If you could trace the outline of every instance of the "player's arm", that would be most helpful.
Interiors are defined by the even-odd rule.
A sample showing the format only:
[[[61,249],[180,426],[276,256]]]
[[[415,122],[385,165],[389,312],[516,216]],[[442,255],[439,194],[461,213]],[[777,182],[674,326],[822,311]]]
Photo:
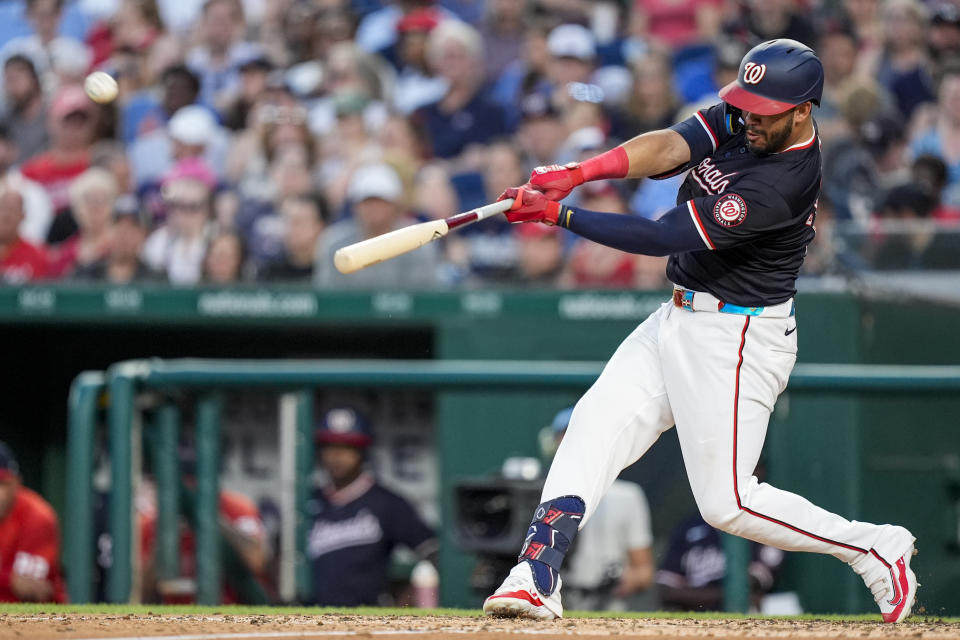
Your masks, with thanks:
[[[622,577],[615,591],[615,596],[624,597],[648,588],[653,583],[654,575],[654,566],[651,547],[629,549],[627,553],[627,564],[624,569]]]
[[[723,591],[721,586],[686,587],[675,587],[661,584],[659,589],[662,605],[667,609],[685,611],[716,611],[721,609],[723,601]]]
[[[634,504],[625,510],[621,517],[621,534],[626,546],[626,562],[622,578],[615,594],[622,597],[648,588],[654,583],[655,571],[652,549],[653,538],[651,527],[649,506],[645,495],[639,485],[631,483],[623,485],[632,495],[631,500]]]
[[[528,183],[531,187],[544,193],[550,200],[559,201],[566,197],[576,186],[593,180],[649,177],[662,178],[677,174],[710,154],[736,130],[737,124],[722,103],[696,113],[689,118],[669,128],[642,134],[613,149],[582,162],[540,167],[535,168]]]
[[[14,552],[14,560],[10,569],[5,572],[0,572],[0,584],[6,582],[14,595],[19,601],[28,602],[49,602],[54,600],[55,590],[51,578],[51,564],[45,554],[41,555],[20,548]]]
[[[48,602],[53,599],[54,589],[49,580],[45,579],[39,579],[17,574],[12,574],[10,584],[11,590],[18,600],[25,602]]]
[[[642,134],[621,145],[627,155],[628,161],[628,171],[625,178],[639,178],[659,176],[673,172],[678,167],[685,166],[691,159],[691,148],[685,139],[676,131],[672,129],[665,129]]]
[[[503,195],[514,199],[514,205],[505,215],[510,222],[540,222],[562,226],[585,238],[607,246],[631,253],[655,256],[664,256],[682,252],[711,248],[701,234],[694,218],[697,214],[695,207],[688,202],[669,211],[657,220],[625,215],[592,211],[575,207],[569,207],[548,199],[547,195],[528,187],[507,190]]]
[[[645,133],[604,153],[579,163],[543,166],[534,169],[528,184],[543,193],[551,200],[558,201],[563,199],[576,187],[585,182],[606,179],[637,178],[667,174],[678,167],[685,166],[691,158],[691,149],[681,135],[670,129]]]
[[[663,129],[642,134],[609,151],[579,163],[579,167],[582,179],[581,183],[599,179],[642,178],[668,173],[680,166],[686,165],[691,159],[691,147],[683,136],[673,129]],[[531,185],[540,186],[532,178]]]
[[[262,532],[262,525],[257,517],[256,522],[247,522],[242,518],[238,521],[234,521],[221,517],[219,523],[221,534],[240,557],[244,564],[255,574],[260,574],[265,570],[269,557],[265,538]],[[248,515],[248,519],[253,520]]]
[[[675,546],[676,536],[667,552],[667,559],[664,567],[657,572],[656,579],[661,605],[664,609],[678,611],[711,610],[718,610],[723,603],[723,594],[722,585],[716,582],[697,587],[691,586],[681,565],[683,550]]]
[[[426,524],[412,504],[405,499],[395,494],[390,494],[389,500],[385,503],[382,521],[386,537],[393,543],[405,546],[411,550],[421,559],[430,561],[436,565],[439,546],[436,534],[430,526]]]
[[[55,514],[50,508],[49,512],[34,513],[29,520],[24,523],[19,535],[20,542],[13,553],[13,561],[9,575],[10,589],[19,600],[34,602],[50,602],[57,598],[54,580],[58,570],[57,565],[59,554],[59,533]]]
[[[758,236],[797,225],[802,220],[794,215],[784,196],[768,185],[754,180],[743,180],[733,189],[720,194],[693,198],[669,211],[656,221],[639,217],[597,212],[563,205],[549,199],[547,195],[527,186],[506,190],[502,197],[514,198],[513,206],[505,214],[509,222],[539,222],[562,226],[587,239],[627,252],[653,256],[661,256],[696,250],[726,249],[754,241]]]

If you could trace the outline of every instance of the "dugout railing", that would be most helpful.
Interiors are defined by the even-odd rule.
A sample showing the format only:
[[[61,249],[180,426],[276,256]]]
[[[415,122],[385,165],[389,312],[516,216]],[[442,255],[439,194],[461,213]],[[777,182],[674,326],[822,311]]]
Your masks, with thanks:
[[[293,455],[284,465],[295,522],[281,542],[292,559],[286,591],[297,600],[309,598],[310,578],[305,552],[308,527],[306,506],[313,463],[313,390],[320,388],[417,388],[438,391],[568,389],[572,391],[586,390],[603,368],[600,362],[471,360],[420,361],[340,360],[299,361],[283,360],[139,360],[118,363],[105,372],[84,372],[74,380],[69,399],[68,472],[65,560],[69,597],[74,603],[93,600],[94,548],[94,445],[99,417],[105,405],[110,473],[108,529],[112,539],[111,560],[106,577],[106,601],[129,602],[133,592],[137,556],[133,504],[136,475],[140,468],[142,429],[154,429],[152,455],[157,487],[157,538],[155,562],[158,578],[176,578],[178,549],[178,486],[176,454],[180,417],[175,399],[188,393],[194,403],[197,457],[195,515],[196,553],[196,601],[202,605],[219,602],[222,558],[218,548],[217,508],[222,393],[237,389],[272,389],[285,396],[288,428],[285,432]],[[808,393],[953,394],[960,390],[960,366],[915,366],[798,364],[791,377],[787,391]],[[726,573],[726,603],[727,610],[746,611],[749,600],[749,547],[738,538],[724,536],[729,566],[742,569]],[[137,399],[147,392],[153,395],[152,421],[145,426]],[[439,424],[438,429],[456,429],[456,425]]]

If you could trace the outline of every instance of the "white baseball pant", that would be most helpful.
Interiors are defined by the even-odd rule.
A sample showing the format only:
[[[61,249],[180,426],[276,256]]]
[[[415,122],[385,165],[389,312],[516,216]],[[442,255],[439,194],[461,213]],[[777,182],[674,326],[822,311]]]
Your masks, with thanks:
[[[567,495],[581,496],[586,505],[585,524],[620,471],[640,458],[663,432],[675,424],[689,481],[698,507],[705,520],[715,528],[785,550],[826,553],[850,563],[872,550],[887,558],[902,552],[903,540],[883,533],[891,526],[851,521],[824,510],[798,495],[761,483],[753,476],[775,401],[786,385],[796,358],[795,318],[784,312],[776,316],[751,316],[683,309],[667,302],[625,338],[595,383],[575,406],[568,429],[549,470],[541,502]]]

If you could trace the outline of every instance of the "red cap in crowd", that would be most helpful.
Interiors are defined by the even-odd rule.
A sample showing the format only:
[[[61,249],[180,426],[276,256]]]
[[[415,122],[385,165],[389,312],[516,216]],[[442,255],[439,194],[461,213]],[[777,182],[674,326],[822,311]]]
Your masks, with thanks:
[[[195,158],[186,158],[180,161],[169,170],[162,178],[162,184],[165,186],[177,180],[192,180],[203,184],[213,191],[217,184],[217,178],[214,172],[202,158],[193,157]]]
[[[50,106],[50,114],[54,119],[59,120],[73,113],[81,112],[85,113],[89,113],[93,104],[87,96],[83,88],[78,85],[67,85],[62,87],[53,99]]]
[[[419,32],[429,32],[438,25],[441,19],[440,13],[435,9],[431,7],[420,8],[407,14],[398,21],[396,28],[399,33],[405,33],[414,31]]]

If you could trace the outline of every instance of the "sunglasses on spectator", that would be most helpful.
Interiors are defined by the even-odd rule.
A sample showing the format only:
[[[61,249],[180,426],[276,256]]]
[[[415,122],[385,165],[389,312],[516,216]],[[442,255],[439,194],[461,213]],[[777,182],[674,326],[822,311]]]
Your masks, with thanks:
[[[579,82],[572,82],[567,85],[568,95],[574,100],[580,102],[585,102],[598,104],[604,102],[604,90],[598,85]]]
[[[207,210],[207,202],[203,201],[194,201],[173,199],[169,199],[164,201],[165,206],[170,210],[177,209],[192,212],[201,212]]]

